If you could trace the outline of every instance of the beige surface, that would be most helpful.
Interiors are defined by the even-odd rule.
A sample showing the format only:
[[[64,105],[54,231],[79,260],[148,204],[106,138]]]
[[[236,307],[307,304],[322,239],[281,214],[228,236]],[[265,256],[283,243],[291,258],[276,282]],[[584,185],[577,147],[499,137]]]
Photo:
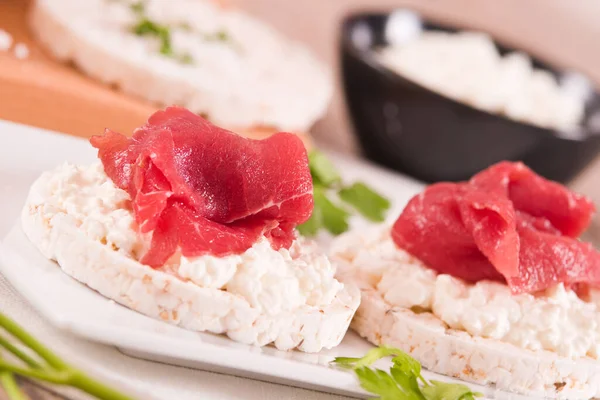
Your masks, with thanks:
[[[338,70],[337,53],[339,23],[346,14],[358,11],[377,10],[387,10],[404,5],[418,10],[431,17],[461,26],[486,30],[507,44],[530,52],[557,65],[577,69],[590,75],[595,81],[600,82],[600,53],[597,49],[600,41],[600,24],[597,19],[600,14],[600,2],[593,0],[501,0],[332,0],[275,1],[271,0],[231,0],[240,6],[261,17],[292,37],[310,44],[320,56]],[[319,128],[318,136],[346,149],[351,149],[348,125],[343,108],[342,96],[338,86],[338,91],[328,117]]]

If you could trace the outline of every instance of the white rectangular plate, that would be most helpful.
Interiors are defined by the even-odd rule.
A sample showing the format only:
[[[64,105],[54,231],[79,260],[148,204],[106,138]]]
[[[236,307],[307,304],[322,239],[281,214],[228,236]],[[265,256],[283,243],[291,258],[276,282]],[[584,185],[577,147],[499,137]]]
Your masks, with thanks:
[[[30,185],[42,171],[50,169],[63,162],[90,163],[96,159],[95,151],[86,141],[16,124],[0,121],[0,137],[4,143],[0,150],[0,188],[2,195],[0,211],[0,237],[4,237],[2,244],[0,271],[37,310],[42,315],[59,328],[91,340],[115,346],[125,353],[134,356],[189,367],[208,370],[345,395],[364,397],[365,393],[358,385],[353,374],[333,368],[328,363],[336,356],[361,356],[372,346],[352,332],[348,333],[339,347],[316,354],[308,354],[294,351],[282,352],[270,347],[260,348],[236,343],[223,336],[187,331],[144,316],[110,301],[64,274],[56,264],[45,259],[25,237],[16,221]],[[390,218],[396,217],[408,199],[422,188],[421,184],[397,174],[378,168],[357,160],[331,155],[347,180],[359,179],[367,182],[393,200]],[[521,396],[504,397],[492,389],[471,385],[489,397],[517,399]],[[426,373],[432,379],[449,380],[436,374]]]

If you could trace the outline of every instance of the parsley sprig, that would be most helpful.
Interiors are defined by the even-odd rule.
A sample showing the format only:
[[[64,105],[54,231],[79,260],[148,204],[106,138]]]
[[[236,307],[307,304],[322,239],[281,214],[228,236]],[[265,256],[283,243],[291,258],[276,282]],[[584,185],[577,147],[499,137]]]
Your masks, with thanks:
[[[192,64],[194,61],[192,56],[188,53],[181,53],[175,52],[172,45],[171,32],[171,27],[157,23],[145,17],[141,17],[139,21],[132,27],[132,32],[139,36],[149,36],[157,38],[160,44],[159,52],[163,55],[174,59],[183,64]]]
[[[311,218],[303,224],[298,226],[299,232],[306,237],[314,236],[323,228],[335,236],[345,232],[349,229],[348,219],[354,211],[373,222],[382,222],[385,218],[385,213],[390,207],[390,201],[376,192],[364,183],[358,182],[348,186],[344,185],[341,177],[337,169],[329,159],[321,152],[314,150],[309,153],[309,163],[314,189],[314,209]]]
[[[204,40],[208,41],[217,42],[227,42],[231,40],[231,38],[228,32],[222,29],[219,30],[213,33],[203,35]]]
[[[174,51],[172,44],[172,39],[171,35],[172,27],[167,25],[158,23],[150,19],[146,14],[146,4],[144,0],[140,0],[130,5],[131,11],[136,15],[138,19],[137,23],[132,26],[131,31],[138,36],[143,36],[154,37],[159,40],[160,45],[159,50],[160,54],[174,59],[183,64],[193,64],[194,60],[192,56],[188,53],[181,53]],[[190,30],[191,26],[182,24],[177,27],[186,30]]]
[[[193,32],[193,28],[189,23],[185,22],[168,25],[159,23],[150,19],[146,13],[146,4],[144,0],[130,4],[130,10],[137,16],[137,21],[131,28],[131,32],[139,36],[153,37],[159,40],[160,46],[159,50],[160,54],[174,59],[183,64],[193,64],[195,60],[189,53],[182,53],[175,51],[172,45],[172,33],[173,29],[177,29],[187,32]],[[239,46],[235,42],[227,31],[222,28],[212,33],[203,33],[199,35],[205,42],[217,42],[232,45],[235,49],[240,50]]]
[[[414,359],[400,349],[385,346],[381,346],[370,350],[363,358],[356,358],[338,357],[333,362],[340,367],[353,369],[359,380],[362,388],[369,392],[378,396],[376,399],[387,400],[474,400],[478,397],[483,397],[482,393],[474,392],[466,385],[425,379],[421,373],[421,365]],[[386,357],[392,357],[392,365],[389,372],[369,367],[375,362]]]
[[[146,7],[145,1],[138,1],[134,3],[133,2],[130,6],[130,8],[135,14],[142,15],[145,11],[145,5]]]
[[[173,52],[171,41],[171,35],[169,26],[159,24],[143,16],[132,28],[132,32],[139,36],[153,36],[160,40],[160,53],[164,55],[171,56]]]
[[[27,332],[15,322],[4,314],[0,313],[0,356],[10,354],[20,362],[9,362],[4,358],[0,357],[0,384],[10,400],[26,400],[25,396],[19,388],[14,376],[25,377],[59,385],[71,386],[102,400],[132,400],[130,397],[93,379],[74,367],[68,364]],[[20,341],[20,345],[13,344]]]

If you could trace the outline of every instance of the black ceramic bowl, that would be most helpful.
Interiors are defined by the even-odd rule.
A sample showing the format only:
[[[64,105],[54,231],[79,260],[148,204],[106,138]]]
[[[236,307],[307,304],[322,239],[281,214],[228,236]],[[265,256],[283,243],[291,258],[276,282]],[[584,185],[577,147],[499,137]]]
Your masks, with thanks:
[[[512,120],[507,117],[486,112],[439,94],[403,77],[381,65],[375,57],[374,49],[386,45],[385,28],[391,14],[361,14],[349,16],[343,23],[341,42],[343,81],[347,104],[363,153],[373,161],[428,182],[466,180],[479,171],[501,160],[523,161],[538,173],[550,179],[566,183],[594,159],[600,149],[600,96],[590,85],[585,117],[578,132],[567,134]],[[419,16],[423,30],[455,31],[459,29],[432,24]],[[559,78],[565,73],[533,59],[534,67],[546,69]],[[502,54],[510,50],[497,45]]]

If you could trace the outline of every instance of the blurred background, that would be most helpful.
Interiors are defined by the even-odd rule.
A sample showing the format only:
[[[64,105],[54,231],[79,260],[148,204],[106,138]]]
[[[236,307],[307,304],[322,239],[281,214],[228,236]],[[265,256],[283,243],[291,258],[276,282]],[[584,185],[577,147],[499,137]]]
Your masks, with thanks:
[[[588,75],[596,82],[600,82],[600,53],[597,48],[600,37],[600,25],[597,20],[600,15],[600,2],[589,0],[573,2],[558,0],[505,0],[501,1],[487,0],[447,0],[443,1],[429,0],[343,0],[333,1],[305,0],[301,2],[262,0],[230,0],[244,9],[268,21],[289,36],[306,42],[336,71],[339,83],[339,34],[341,22],[347,14],[365,12],[388,12],[397,8],[408,7],[436,20],[458,26],[488,32],[508,45],[530,52],[559,66],[576,69]],[[319,136],[348,150],[357,150],[349,132],[348,118],[343,105],[343,94],[339,85],[329,115],[316,129]]]
[[[445,175],[439,171],[452,167],[452,156],[432,170],[422,172],[424,166],[413,160],[401,160],[415,143],[391,139],[387,147],[399,147],[398,154],[379,155],[386,142],[369,145],[378,141],[364,136],[385,134],[364,116],[358,99],[351,113],[348,108],[349,96],[360,97],[383,107],[389,102],[423,101],[422,97],[415,97],[414,90],[401,85],[393,94],[383,93],[381,87],[390,87],[399,84],[393,80],[380,83],[377,96],[368,93],[369,84],[354,89],[353,95],[345,84],[343,63],[344,21],[351,15],[371,14],[386,17],[393,9],[406,8],[417,12],[424,22],[460,30],[478,30],[488,33],[496,42],[513,49],[524,51],[551,68],[553,72],[570,70],[582,72],[594,87],[600,80],[600,53],[596,50],[600,37],[600,2],[589,0],[570,2],[558,0],[502,1],[436,0],[338,0],[334,1],[306,0],[300,2],[267,0],[222,0],[223,7],[236,7],[270,24],[286,36],[304,43],[330,68],[334,81],[334,94],[326,115],[310,131],[319,143],[340,152],[366,155],[380,163],[425,180],[438,180]],[[0,28],[11,33],[15,40],[27,44],[29,50],[28,63],[18,62],[8,53],[0,54],[0,118],[7,119],[84,136],[95,133],[109,122],[125,131],[141,123],[153,105],[140,99],[124,96],[81,75],[70,66],[49,64],[52,59],[33,38],[25,21],[27,9],[32,5],[29,0],[1,0]],[[514,136],[531,137],[526,142],[493,157],[520,159],[527,158],[532,146],[537,148],[531,162],[540,162],[541,154],[546,154],[545,166],[540,167],[545,175],[578,185],[580,181],[591,180],[582,171],[600,167],[599,163],[591,163],[597,152],[595,138],[572,150],[565,158],[558,149],[567,142],[546,143],[537,127],[526,130],[509,125],[503,131],[515,130]],[[453,135],[460,135],[473,117],[479,124],[477,129],[499,123],[483,121],[481,115],[456,118],[457,112],[453,108],[451,125],[442,120],[435,132],[448,126]],[[580,123],[583,128],[576,140],[583,141],[594,135],[596,129],[589,120],[594,114],[592,109]],[[400,119],[404,136],[421,135],[410,127],[420,121],[408,123]],[[449,179],[460,178],[478,163],[473,163],[448,175]],[[496,146],[493,138],[484,137],[475,152]],[[352,81],[361,81],[360,67],[351,67]],[[425,118],[436,118],[437,103],[425,111]],[[469,159],[469,152],[454,156]],[[429,157],[439,159],[435,152],[429,152]],[[381,120],[381,113],[370,118]],[[31,105],[38,105],[38,110],[32,110]]]
[[[571,2],[560,0],[506,0],[502,1],[486,0],[475,1],[465,0],[373,0],[369,1],[353,0],[328,1],[308,0],[301,2],[280,1],[275,8],[272,0],[234,0],[239,6],[263,18],[291,37],[304,41],[324,60],[332,67],[336,75],[336,91],[329,111],[325,119],[316,125],[314,133],[317,138],[339,150],[355,153],[361,151],[356,139],[351,133],[353,129],[344,97],[341,72],[340,41],[341,24],[348,15],[359,13],[388,13],[395,9],[406,7],[421,13],[424,18],[459,28],[485,31],[505,45],[525,51],[559,69],[570,69],[582,72],[597,86],[600,82],[600,53],[597,48],[600,37],[600,26],[597,22],[600,15],[600,2],[589,0]],[[599,174],[592,173],[600,168],[600,159],[587,165],[585,171],[569,182],[576,188],[584,188],[589,193],[596,185]],[[600,200],[600,188],[591,195]]]

